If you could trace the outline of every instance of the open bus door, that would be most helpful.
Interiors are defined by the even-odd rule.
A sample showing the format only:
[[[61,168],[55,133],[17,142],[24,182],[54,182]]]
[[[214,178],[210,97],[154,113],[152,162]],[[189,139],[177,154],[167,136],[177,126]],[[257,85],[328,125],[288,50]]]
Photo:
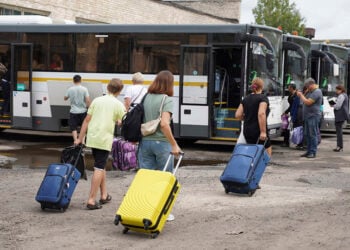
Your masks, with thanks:
[[[32,44],[11,44],[11,69],[12,103],[12,127],[17,128],[31,129],[33,126],[32,121],[31,102],[32,80],[32,62],[33,48]]]
[[[209,100],[208,96],[209,82],[209,62],[211,47],[209,46],[181,46],[181,64],[179,94],[179,120],[174,122],[179,124],[179,137],[196,139],[201,138],[209,138],[210,132]]]

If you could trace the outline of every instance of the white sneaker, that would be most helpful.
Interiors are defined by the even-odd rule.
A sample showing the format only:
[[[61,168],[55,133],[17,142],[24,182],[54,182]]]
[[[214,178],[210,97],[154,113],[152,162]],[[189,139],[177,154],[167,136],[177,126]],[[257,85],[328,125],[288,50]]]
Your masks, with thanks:
[[[167,220],[168,221],[173,221],[175,218],[176,217],[172,214],[169,214]]]

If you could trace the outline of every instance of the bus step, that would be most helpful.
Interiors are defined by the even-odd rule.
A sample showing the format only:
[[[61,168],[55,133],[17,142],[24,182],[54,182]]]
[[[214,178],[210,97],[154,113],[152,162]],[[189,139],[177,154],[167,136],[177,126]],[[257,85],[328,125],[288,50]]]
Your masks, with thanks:
[[[234,138],[238,138],[239,134],[239,129],[229,128],[219,128],[221,129],[216,129],[215,132],[215,137]]]
[[[216,137],[210,137],[211,140],[224,141],[232,141],[236,142],[238,138],[234,138],[222,137],[218,137],[214,136]]]

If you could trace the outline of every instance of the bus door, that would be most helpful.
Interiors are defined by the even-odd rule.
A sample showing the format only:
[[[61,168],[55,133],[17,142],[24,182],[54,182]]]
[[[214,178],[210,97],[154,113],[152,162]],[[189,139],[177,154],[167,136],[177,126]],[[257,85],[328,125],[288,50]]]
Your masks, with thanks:
[[[33,48],[32,44],[11,44],[11,68],[12,102],[12,126],[15,128],[22,128],[31,129],[33,126],[32,122],[31,101],[32,79],[32,58]]]
[[[211,47],[209,46],[181,46],[181,64],[179,94],[179,111],[178,122],[174,118],[174,123],[179,125],[179,130],[178,132],[180,137],[195,138],[208,138],[210,134],[209,119],[210,121],[209,112],[209,100],[208,96],[209,80],[209,63]]]
[[[211,92],[213,106],[212,127],[212,139],[223,140],[236,140],[239,135],[241,124],[239,120],[235,118],[235,113],[241,101],[242,89],[241,91],[242,80],[244,76],[242,69],[244,70],[243,61],[243,55],[244,51],[243,46],[238,45],[236,46],[229,45],[231,46],[216,46],[212,48],[213,65],[210,66],[213,70],[213,87]]]

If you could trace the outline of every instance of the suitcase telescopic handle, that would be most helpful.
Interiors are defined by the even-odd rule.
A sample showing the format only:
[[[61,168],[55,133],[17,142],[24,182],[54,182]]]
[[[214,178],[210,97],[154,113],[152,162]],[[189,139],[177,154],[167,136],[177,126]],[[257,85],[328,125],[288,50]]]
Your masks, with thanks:
[[[85,145],[81,143],[82,144],[80,144],[75,147],[79,147],[79,152],[77,156],[73,166],[76,167],[77,167],[77,165],[79,161],[79,157],[81,153],[82,153],[85,146]]]
[[[174,169],[173,170],[173,174],[174,176],[176,172],[179,167],[181,162],[184,155],[184,152],[180,152],[179,155],[179,159],[178,157],[177,163]],[[163,169],[163,171],[166,171],[171,159],[175,156],[174,155],[171,151],[170,154]]]

